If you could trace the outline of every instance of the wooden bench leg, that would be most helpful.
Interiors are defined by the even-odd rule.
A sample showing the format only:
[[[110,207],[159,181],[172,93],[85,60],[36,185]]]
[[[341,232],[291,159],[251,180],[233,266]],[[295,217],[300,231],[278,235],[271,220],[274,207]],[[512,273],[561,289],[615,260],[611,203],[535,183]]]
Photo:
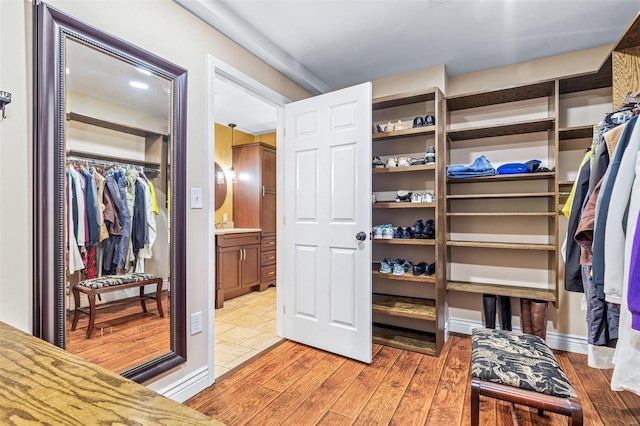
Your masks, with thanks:
[[[571,411],[569,422],[571,426],[583,426],[583,412],[581,404],[578,399],[574,398],[569,398],[570,406],[570,413]]]
[[[479,396],[479,390],[480,386],[479,382],[472,378],[471,383],[471,426],[479,426],[479,403],[480,405]]]
[[[80,296],[79,292],[74,285],[72,290],[74,298],[74,306],[75,306],[73,319],[72,322],[71,331],[74,331],[76,329],[79,318],[79,316],[80,310],[79,312],[80,304]]]
[[[162,306],[161,293],[162,291],[163,279],[159,277],[156,283],[156,298],[157,306],[159,314],[160,317],[164,317],[164,315]]]
[[[139,294],[141,306],[144,313],[147,313],[146,300],[144,296],[144,293],[145,285],[141,285],[139,288]]]
[[[96,312],[96,308],[95,293],[88,293],[87,295],[90,307],[89,323],[88,326],[86,334],[86,339],[89,339],[92,333],[95,321]]]

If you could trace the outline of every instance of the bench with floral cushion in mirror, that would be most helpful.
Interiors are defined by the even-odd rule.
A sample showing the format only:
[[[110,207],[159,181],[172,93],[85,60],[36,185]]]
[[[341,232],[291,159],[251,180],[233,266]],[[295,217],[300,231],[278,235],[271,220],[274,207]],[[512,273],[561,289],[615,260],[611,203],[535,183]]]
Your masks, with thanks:
[[[539,416],[548,411],[569,416],[569,423],[574,426],[583,424],[582,407],[574,390],[551,350],[540,337],[503,330],[481,329],[474,329],[472,333],[471,382],[471,425],[479,425],[479,399],[480,395],[537,408]]]
[[[89,322],[86,334],[86,339],[90,338],[94,327],[97,307],[95,299],[97,295],[109,292],[131,288],[139,287],[139,298],[133,299],[130,298],[101,304],[99,308],[121,304],[130,303],[134,300],[139,300],[142,306],[143,312],[147,312],[146,299],[155,299],[158,311],[160,317],[164,317],[161,300],[161,295],[163,279],[151,274],[137,273],[117,275],[110,275],[81,281],[73,287],[73,293],[75,305],[74,314],[71,330],[75,330],[77,325],[80,312],[89,316]],[[87,294],[89,305],[88,309],[80,306],[80,293]],[[156,285],[155,295],[143,293],[145,285],[152,285]]]

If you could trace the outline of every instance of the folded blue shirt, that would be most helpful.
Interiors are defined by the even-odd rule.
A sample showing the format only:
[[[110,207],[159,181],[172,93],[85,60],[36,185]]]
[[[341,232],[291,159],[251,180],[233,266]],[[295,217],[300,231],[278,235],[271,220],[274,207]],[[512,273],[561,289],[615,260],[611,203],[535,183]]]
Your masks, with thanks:
[[[509,174],[530,173],[537,169],[541,162],[540,160],[531,160],[525,163],[508,163],[498,167],[497,172],[499,174]]]
[[[474,161],[470,166],[461,165],[451,165],[447,167],[447,177],[452,178],[461,178],[483,176],[491,176],[496,174],[496,171],[486,157],[483,155],[474,160]]]

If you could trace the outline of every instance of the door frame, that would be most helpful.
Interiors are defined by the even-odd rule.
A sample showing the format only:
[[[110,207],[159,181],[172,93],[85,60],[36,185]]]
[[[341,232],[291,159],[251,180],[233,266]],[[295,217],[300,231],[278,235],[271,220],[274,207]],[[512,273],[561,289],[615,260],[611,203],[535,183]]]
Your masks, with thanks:
[[[216,255],[215,238],[215,167],[215,150],[215,84],[216,78],[223,78],[240,86],[265,102],[277,108],[276,147],[282,147],[284,142],[284,105],[291,102],[291,100],[214,56],[208,54],[207,77],[206,127],[205,134],[207,140],[213,142],[206,145],[206,157],[208,166],[206,176],[209,195],[207,206],[207,255],[209,260],[207,270],[207,310],[213,314],[205,316],[207,335],[207,349],[208,381],[210,386],[215,383],[215,332],[214,328],[216,271],[215,259]],[[283,149],[276,149],[276,163],[278,168],[276,189],[277,193],[277,225],[276,230],[277,234],[282,234],[282,220],[283,202],[281,194],[284,183],[284,176],[282,172],[283,156]],[[277,311],[276,328],[276,334],[282,338],[283,332],[282,315],[283,307],[282,286],[276,286],[276,307]],[[282,262],[276,262],[276,280],[282,276]],[[281,239],[277,239],[277,251],[281,250]]]

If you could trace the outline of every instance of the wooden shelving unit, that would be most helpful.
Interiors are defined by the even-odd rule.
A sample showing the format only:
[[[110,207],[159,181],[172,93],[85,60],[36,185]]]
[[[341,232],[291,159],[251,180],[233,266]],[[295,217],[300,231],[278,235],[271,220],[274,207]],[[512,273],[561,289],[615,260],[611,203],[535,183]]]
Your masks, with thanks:
[[[415,298],[381,294],[372,294],[372,300],[373,312],[393,316],[418,319],[428,321],[436,321],[437,316],[436,314],[435,301],[430,299],[421,299]]]
[[[558,248],[557,199],[557,175],[555,171],[545,172],[487,176],[464,178],[447,178],[446,193],[446,233],[449,239],[445,242],[447,259],[454,264],[466,263],[467,267],[455,270],[448,266],[446,290],[483,294],[493,294],[518,297],[534,297],[555,302],[557,298],[558,274],[557,255]],[[501,152],[499,158],[504,162],[525,162],[535,157],[521,158],[523,149],[515,148],[521,141],[531,146],[531,140],[539,140],[533,148],[540,152],[545,152],[548,157],[541,166],[549,167],[558,161],[558,124],[557,119],[559,88],[557,81],[552,80],[520,86],[508,87],[502,89],[447,97],[447,104],[452,123],[462,122],[471,127],[460,128],[451,124],[447,132],[448,146],[446,164],[458,164],[452,160],[460,148],[462,154],[472,146],[477,151],[485,147],[494,150],[492,137],[511,136],[507,150],[513,150],[513,157],[505,161],[509,151]],[[472,283],[476,266],[459,249],[481,250],[487,262],[495,262],[495,282],[505,281],[499,268],[512,269],[509,264],[523,256],[504,256],[504,251],[550,253],[535,256],[536,266],[548,269],[549,282],[544,284],[553,291],[533,292],[523,288],[499,284],[482,284]],[[482,218],[498,218],[508,227],[506,232],[511,232],[521,224],[522,236],[508,239],[526,241],[534,217],[544,220],[534,222],[553,243],[543,244],[508,242],[499,241],[502,237],[491,242],[491,233],[499,230],[478,229]],[[504,120],[495,120],[491,125],[473,126],[473,122],[466,119],[466,110],[481,108],[482,115],[493,107],[505,115]],[[517,102],[532,100],[525,105],[537,104],[547,109],[546,113],[540,112],[543,117],[523,120],[518,109],[525,104]],[[479,234],[468,241],[456,240],[456,234]],[[585,130],[572,128],[565,131],[565,136],[584,134]],[[545,133],[534,138],[517,136],[534,133]],[[535,207],[525,203],[530,199],[537,200]],[[469,117],[474,117],[475,111],[469,111]],[[489,152],[486,157],[492,162]]]
[[[373,335],[372,339],[374,343],[395,347],[400,349],[422,353],[427,355],[438,356],[440,351],[437,345],[437,339],[436,334],[417,331],[405,328],[397,327],[376,323],[374,323],[372,330]]]
[[[374,244],[384,244],[407,245],[416,245],[421,246],[419,245],[435,246],[435,239],[409,239],[395,238],[393,239],[374,239],[372,240]]]
[[[458,291],[470,293],[485,294],[494,294],[503,296],[529,298],[548,301],[554,303],[557,301],[555,293],[555,290],[550,290],[527,287],[509,286],[510,285],[453,281],[447,281],[447,291]]]
[[[436,202],[426,203],[422,203],[400,202],[399,203],[393,202],[379,202],[371,204],[373,209],[411,209],[432,208],[436,207]]]
[[[587,125],[583,126],[577,126],[566,128],[559,128],[559,139],[562,140],[578,139],[583,138],[591,138],[593,135],[593,125]]]
[[[416,116],[424,117],[426,113],[435,115],[435,125],[373,134],[372,156],[413,156],[417,152],[425,153],[431,145],[436,149],[435,163],[402,167],[372,169],[373,191],[388,192],[408,188],[412,191],[431,192],[436,195],[435,201],[430,203],[390,202],[379,202],[371,204],[373,225],[384,223],[406,223],[415,210],[425,221],[434,220],[436,228],[436,239],[373,239],[373,255],[374,259],[403,257],[410,261],[436,262],[436,273],[431,276],[414,276],[412,270],[403,275],[383,274],[378,271],[379,265],[373,265],[372,276],[377,294],[373,294],[373,313],[382,314],[380,321],[388,321],[394,324],[373,324],[373,342],[437,356],[445,343],[444,326],[444,278],[441,272],[445,268],[442,224],[446,219],[444,212],[444,190],[445,178],[442,174],[445,141],[444,136],[445,107],[444,97],[438,88],[428,90],[412,92],[373,99],[373,122],[382,126],[400,120],[410,125]],[[424,333],[416,321],[425,321],[430,323],[428,328],[436,328],[434,333]],[[412,297],[405,297],[410,290]]]

